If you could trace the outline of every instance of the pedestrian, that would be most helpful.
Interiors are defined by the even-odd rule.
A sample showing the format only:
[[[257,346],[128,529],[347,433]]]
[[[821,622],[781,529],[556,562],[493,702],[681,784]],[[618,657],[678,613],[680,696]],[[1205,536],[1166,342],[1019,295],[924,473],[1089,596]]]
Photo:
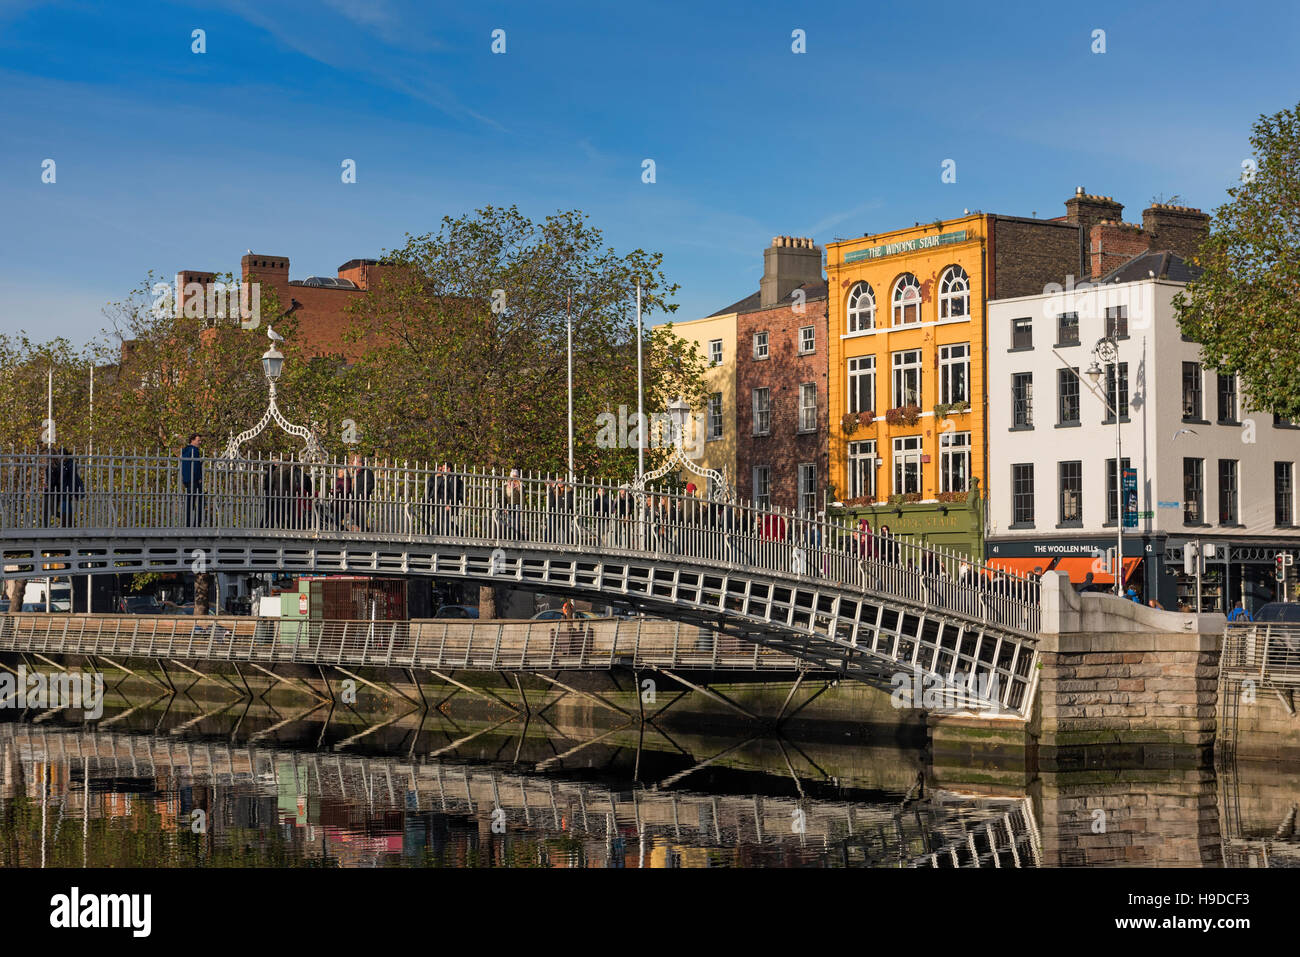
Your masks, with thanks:
[[[522,537],[522,520],[524,501],[524,492],[519,469],[512,467],[501,493],[501,504],[504,534],[507,539],[516,540]]]
[[[335,471],[332,493],[334,519],[335,527],[340,530],[348,530],[351,524],[351,515],[353,500],[352,478],[350,470],[347,466],[340,466]]]
[[[46,472],[46,492],[44,498],[44,525],[51,525],[54,514],[58,516],[61,526],[68,527],[73,525],[75,503],[85,495],[84,485],[72,453],[65,448],[60,448],[57,452],[49,451]]]
[[[880,561],[887,564],[895,564],[899,559],[899,543],[893,536],[889,525],[880,525],[878,532],[878,545],[876,551]]]
[[[1142,604],[1142,601],[1137,591],[1133,588],[1129,588],[1126,593],[1125,597],[1131,601],[1138,604]]]
[[[1078,594],[1093,592],[1097,591],[1094,582],[1094,573],[1090,571],[1086,574],[1084,581],[1075,587]]]
[[[351,504],[352,520],[357,531],[365,532],[368,528],[368,515],[369,505],[375,489],[376,481],[373,470],[366,466],[363,457],[360,453],[354,453],[350,456],[351,476]]]
[[[629,490],[627,484],[620,484],[617,495],[612,504],[612,512],[617,528],[617,546],[626,549],[632,547],[632,524],[635,517],[636,507],[634,499],[628,494]]]
[[[184,491],[186,527],[199,526],[203,524],[203,465],[201,449],[201,436],[197,433],[191,433],[180,455],[180,475],[182,487]]]
[[[430,476],[426,488],[426,495],[432,509],[432,533],[439,535],[452,535],[458,528],[458,512],[464,500],[464,485],[462,479],[451,472],[450,463],[443,462],[434,475]]]
[[[1148,606],[1154,609],[1164,610],[1164,606],[1156,599],[1153,598],[1148,601]]]
[[[1236,602],[1227,619],[1230,622],[1236,622],[1240,621],[1253,622],[1254,620],[1250,612],[1244,608],[1243,601],[1239,599]]]
[[[287,528],[289,512],[288,501],[288,491],[289,477],[282,461],[277,458],[269,462],[263,479],[265,504],[263,523],[264,527],[278,529]]]
[[[597,485],[592,498],[593,530],[597,544],[602,546],[606,545],[614,503],[608,493],[608,489],[603,485]]]

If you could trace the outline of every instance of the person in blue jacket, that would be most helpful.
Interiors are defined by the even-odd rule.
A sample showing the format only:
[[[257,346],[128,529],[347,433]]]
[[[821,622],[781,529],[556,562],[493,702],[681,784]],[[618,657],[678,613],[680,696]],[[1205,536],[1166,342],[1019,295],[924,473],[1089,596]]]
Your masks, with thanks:
[[[190,435],[180,455],[181,482],[185,495],[186,527],[202,525],[203,466],[200,448],[201,441],[199,433]]]
[[[1253,617],[1250,612],[1243,607],[1243,602],[1239,599],[1228,616],[1228,621],[1232,622],[1244,620],[1245,621],[1253,621]]]

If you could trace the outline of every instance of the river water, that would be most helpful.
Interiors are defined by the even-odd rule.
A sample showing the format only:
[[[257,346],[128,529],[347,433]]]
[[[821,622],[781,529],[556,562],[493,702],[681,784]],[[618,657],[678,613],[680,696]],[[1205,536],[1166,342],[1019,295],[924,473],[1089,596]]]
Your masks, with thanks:
[[[1025,867],[1093,865],[1275,866],[1291,862],[1300,774],[1276,769],[1178,767],[1088,768],[988,784],[978,768],[934,768],[918,748],[881,742],[799,741],[764,735],[676,735],[637,725],[563,729],[536,719],[486,720],[481,715],[281,713],[241,706],[195,716],[160,706],[109,711],[96,725],[59,725],[58,716],[0,723],[0,867],[264,866],[371,867]]]

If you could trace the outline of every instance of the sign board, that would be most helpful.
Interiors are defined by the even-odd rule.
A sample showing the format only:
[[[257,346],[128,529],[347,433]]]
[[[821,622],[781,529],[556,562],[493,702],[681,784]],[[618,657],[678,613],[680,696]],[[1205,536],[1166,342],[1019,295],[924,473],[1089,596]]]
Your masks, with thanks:
[[[844,264],[879,258],[900,253],[919,251],[965,241],[968,233],[962,230],[930,236],[924,236],[898,242],[847,252],[842,259]]]
[[[1123,526],[1134,529],[1138,524],[1137,470],[1133,468],[1124,468],[1122,474]]]

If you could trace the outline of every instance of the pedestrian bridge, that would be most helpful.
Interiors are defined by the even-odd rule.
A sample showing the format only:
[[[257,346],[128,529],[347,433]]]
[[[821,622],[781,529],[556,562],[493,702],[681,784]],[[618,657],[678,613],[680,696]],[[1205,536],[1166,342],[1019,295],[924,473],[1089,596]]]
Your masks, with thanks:
[[[287,459],[205,459],[201,487],[183,487],[178,459],[171,456],[110,452],[74,456],[75,474],[55,455],[14,453],[0,457],[0,555],[5,579],[154,572],[286,572],[432,576],[572,595],[625,606],[746,640],[855,679],[887,686],[920,678],[965,692],[978,706],[1024,716],[1033,697],[1040,612],[1038,582],[989,568],[961,554],[847,526],[834,518],[718,499],[702,500],[673,488],[627,487],[603,481],[528,474],[519,478],[477,469],[428,468],[382,462],[300,462]]]

